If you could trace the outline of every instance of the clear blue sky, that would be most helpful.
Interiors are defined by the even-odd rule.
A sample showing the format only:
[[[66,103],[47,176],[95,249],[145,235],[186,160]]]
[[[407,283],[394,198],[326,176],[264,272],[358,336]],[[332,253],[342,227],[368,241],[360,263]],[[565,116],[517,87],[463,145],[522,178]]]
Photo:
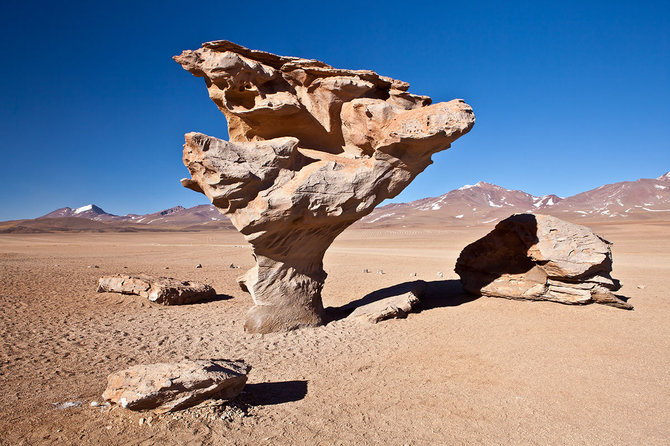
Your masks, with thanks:
[[[225,39],[274,53],[320,59],[338,68],[367,69],[409,82],[412,92],[431,96],[435,103],[461,97],[473,106],[478,121],[473,130],[450,149],[433,157],[435,162],[394,201],[408,201],[445,192],[481,180],[539,195],[551,193],[567,196],[610,182],[658,176],[670,170],[670,3],[666,1],[625,2],[611,1],[470,1],[336,2],[188,1],[37,2],[4,0],[0,8],[0,42],[2,53],[0,101],[0,147],[1,155],[0,220],[35,217],[64,206],[78,207],[92,202],[115,214],[153,212],[179,204],[189,206],[208,202],[204,196],[182,188],[178,180],[188,174],[180,159],[184,132],[195,131],[226,138],[225,119],[208,97],[203,82],[186,72],[170,57],[209,40]]]

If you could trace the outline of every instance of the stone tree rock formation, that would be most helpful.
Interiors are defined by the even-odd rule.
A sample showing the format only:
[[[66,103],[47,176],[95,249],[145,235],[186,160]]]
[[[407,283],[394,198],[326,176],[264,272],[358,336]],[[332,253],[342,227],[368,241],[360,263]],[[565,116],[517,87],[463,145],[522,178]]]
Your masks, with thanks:
[[[252,245],[256,264],[240,281],[241,287],[250,293],[255,304],[247,313],[246,331],[265,333],[321,324],[323,317],[321,292],[326,275],[322,266],[323,254],[335,238],[347,227],[370,212],[383,200],[395,196],[432,162],[431,155],[448,148],[452,142],[469,131],[475,122],[472,108],[459,99],[431,105],[431,98],[409,93],[407,83],[364,70],[337,69],[317,60],[281,56],[249,49],[227,41],[213,41],[194,51],[185,51],[174,59],[196,77],[204,77],[210,98],[227,118],[230,142],[199,133],[186,133],[183,158],[192,178],[182,180],[183,186],[206,195],[221,212],[228,215],[235,226]]]
[[[515,214],[497,224],[493,231],[463,249],[457,261],[455,271],[460,276],[462,285],[467,292],[480,295],[513,299],[554,301],[566,304],[579,304],[598,303],[626,309],[634,308],[622,298],[612,293],[621,287],[619,281],[611,278],[612,264],[611,243],[600,237],[586,227],[570,223],[548,215],[532,214]]]

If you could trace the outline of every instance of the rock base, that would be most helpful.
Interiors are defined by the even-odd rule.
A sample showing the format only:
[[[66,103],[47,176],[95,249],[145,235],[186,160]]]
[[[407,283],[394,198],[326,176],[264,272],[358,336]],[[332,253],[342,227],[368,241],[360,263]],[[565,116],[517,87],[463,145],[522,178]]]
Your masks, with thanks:
[[[268,333],[321,325],[324,320],[324,311],[321,299],[321,291],[327,274],[322,270],[316,271],[309,274],[303,273],[284,263],[275,261],[257,255],[257,264],[238,280],[242,290],[250,293],[255,304],[247,313],[244,327],[247,332],[254,333]]]

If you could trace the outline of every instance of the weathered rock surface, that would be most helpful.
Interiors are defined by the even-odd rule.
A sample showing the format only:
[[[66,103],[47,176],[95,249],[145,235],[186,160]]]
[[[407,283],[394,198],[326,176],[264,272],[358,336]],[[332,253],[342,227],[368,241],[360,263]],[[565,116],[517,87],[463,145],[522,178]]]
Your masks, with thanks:
[[[102,396],[106,400],[132,410],[154,410],[158,413],[180,410],[195,405],[208,398],[233,399],[242,391],[246,383],[250,366],[241,361],[219,360],[185,360],[178,363],[161,363],[135,366],[109,375],[107,387]]]
[[[175,56],[175,60],[195,76],[203,77],[210,97],[227,118],[230,142],[197,133],[187,133],[183,158],[192,178],[181,180],[184,186],[205,194],[220,211],[228,215],[235,226],[252,245],[257,264],[240,280],[241,286],[251,294],[255,304],[248,313],[245,327],[248,331],[264,333],[321,324],[323,317],[321,292],[326,275],[322,265],[323,256],[330,243],[347,227],[370,212],[384,199],[394,197],[431,163],[432,154],[450,147],[452,142],[469,131],[474,124],[474,115],[470,106],[459,100],[431,105],[430,98],[408,93],[409,84],[365,70],[336,69],[320,61],[277,55],[245,48],[227,41],[204,43],[202,48]]]
[[[551,216],[528,214],[516,214],[497,224],[494,230],[482,238],[464,248],[457,261],[455,271],[460,276],[463,287],[467,292],[488,296],[532,300],[546,300],[569,304],[586,304],[594,302],[626,309],[632,309],[632,305],[612,293],[620,289],[620,282],[611,278],[612,262],[611,243],[600,237],[586,227],[570,223]]]
[[[388,297],[357,307],[346,319],[374,323],[393,318],[404,318],[420,304],[420,300],[425,290],[427,284],[423,281],[416,281],[412,290],[406,293]]]
[[[206,284],[190,281],[180,281],[172,278],[162,277],[154,277],[147,275],[139,275],[135,276],[119,274],[110,276],[104,276],[99,279],[97,292],[112,292],[138,295],[149,299],[150,301],[165,305],[176,305],[189,304],[213,298],[217,295],[212,287]]]

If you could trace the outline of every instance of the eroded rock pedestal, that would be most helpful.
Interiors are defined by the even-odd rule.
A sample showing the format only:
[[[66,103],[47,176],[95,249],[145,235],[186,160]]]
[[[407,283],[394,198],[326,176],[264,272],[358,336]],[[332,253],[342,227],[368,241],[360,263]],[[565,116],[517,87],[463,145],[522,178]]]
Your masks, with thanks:
[[[566,304],[579,304],[598,303],[626,309],[634,308],[612,292],[620,289],[620,282],[611,277],[612,265],[611,243],[603,239],[586,227],[570,223],[551,216],[535,214],[516,214],[500,222],[489,234],[464,248],[459,257],[455,269],[465,290],[473,294],[514,299],[555,301]]]
[[[409,93],[407,83],[364,70],[336,69],[320,61],[281,56],[245,48],[227,41],[204,43],[202,48],[175,56],[175,60],[195,76],[204,78],[210,97],[227,118],[230,142],[197,133],[187,133],[183,160],[193,178],[181,180],[184,186],[205,194],[220,211],[228,215],[235,226],[252,245],[257,264],[241,280],[242,287],[250,293],[255,304],[248,313],[245,327],[248,331],[264,333],[321,324],[323,316],[321,292],[326,275],[322,266],[323,255],[330,244],[344,229],[373,210],[381,201],[395,196],[431,163],[431,154],[448,148],[452,142],[469,131],[474,123],[474,115],[470,106],[459,100],[431,105],[430,98]]]

